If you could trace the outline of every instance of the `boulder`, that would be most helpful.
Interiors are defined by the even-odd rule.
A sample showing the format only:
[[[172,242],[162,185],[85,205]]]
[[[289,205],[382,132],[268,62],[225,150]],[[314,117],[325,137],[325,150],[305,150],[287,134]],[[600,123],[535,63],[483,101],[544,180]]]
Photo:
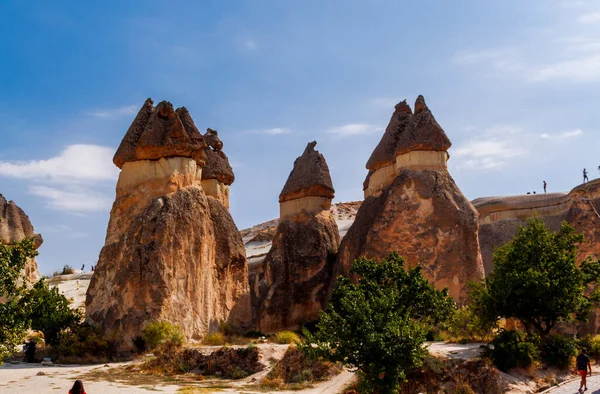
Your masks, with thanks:
[[[302,324],[316,320],[320,311],[325,308],[340,240],[338,227],[330,211],[330,207],[334,192],[327,164],[323,156],[314,149],[316,142],[311,142],[302,155],[297,159],[280,196],[281,215],[271,248],[260,267],[256,267],[251,274],[252,300],[254,320],[257,329],[263,332],[272,332],[285,329],[292,330],[298,329]]]
[[[206,144],[184,107],[172,112],[170,104],[161,106],[168,120],[160,119],[161,108],[147,109],[148,100],[134,121],[115,156],[115,163],[122,163],[115,201],[112,208],[105,242],[88,289],[86,299],[86,320],[93,325],[103,327],[107,333],[120,339],[119,348],[123,350],[133,350],[135,340],[147,322],[163,320],[179,324],[187,340],[199,340],[209,332],[218,330],[221,323],[228,322],[235,328],[247,329],[251,321],[250,299],[245,251],[240,234],[227,208],[217,199],[206,194],[202,186],[202,165]],[[165,156],[142,160],[136,153],[144,150],[129,142],[136,140],[134,133],[138,129],[159,131],[166,137],[162,139],[165,146],[156,145],[161,139],[137,139],[138,143],[156,147],[146,151]],[[138,124],[146,112],[151,112],[147,122],[163,122],[162,126]],[[175,134],[181,138],[176,142],[173,136],[174,125],[182,125]],[[126,156],[126,152],[135,152],[134,157]]]
[[[358,211],[354,222],[345,236],[339,249],[336,272],[348,276],[352,261],[361,256],[382,260],[389,252],[396,251],[406,259],[407,266],[412,267],[420,265],[426,278],[438,288],[446,288],[458,303],[466,302],[467,282],[481,280],[484,275],[478,239],[478,216],[476,211],[457,186],[447,170],[448,149],[451,143],[426,105],[423,96],[418,97],[413,115],[405,102],[398,104],[381,140],[368,161],[367,168],[370,172],[365,182],[365,199]]]
[[[36,234],[29,218],[21,208],[12,201],[7,201],[5,197],[0,194],[0,242],[11,245],[15,242],[19,242],[26,238],[33,238],[35,250],[39,248],[43,242],[43,238],[40,234]],[[40,277],[36,260],[33,258],[27,260],[24,270],[24,279],[30,283],[35,283]]]

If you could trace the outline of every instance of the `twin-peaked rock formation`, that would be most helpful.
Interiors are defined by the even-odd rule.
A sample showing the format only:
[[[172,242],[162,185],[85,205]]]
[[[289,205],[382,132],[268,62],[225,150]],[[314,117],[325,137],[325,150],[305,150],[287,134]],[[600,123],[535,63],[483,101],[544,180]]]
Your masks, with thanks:
[[[423,96],[418,96],[413,113],[405,101],[397,105],[383,137],[367,162],[368,174],[363,186],[365,199],[357,213],[356,219],[341,243],[338,257],[340,273],[347,275],[353,260],[360,256],[380,259],[393,250],[405,257],[408,266],[422,265],[424,275],[439,288],[448,288],[451,295],[459,302],[464,301],[468,282],[480,280],[485,276],[478,241],[478,216],[476,211],[457,186],[447,170],[448,148],[452,145],[426,105]]]
[[[186,108],[174,109],[170,103],[164,101],[155,106],[149,98],[144,104],[123,139],[114,157],[114,162],[121,170],[116,189],[116,198],[112,208],[105,242],[87,293],[86,318],[91,324],[103,326],[107,332],[121,339],[120,349],[130,349],[146,323],[150,321],[164,320],[180,324],[187,339],[200,339],[207,333],[218,329],[220,323],[228,322],[237,327],[247,327],[250,323],[250,302],[245,251],[241,238],[228,210],[228,185],[233,182],[233,174],[216,133],[210,130],[204,137],[200,134]]]
[[[337,225],[330,212],[330,207],[334,192],[328,167],[323,156],[314,149],[316,142],[311,142],[307,146],[303,154],[294,161],[294,166],[279,197],[280,207],[280,220],[271,248],[258,272],[251,275],[252,299],[255,325],[259,331],[270,332],[285,329],[297,329],[303,323],[311,322],[317,318],[319,312],[325,307],[340,239]]]
[[[36,234],[32,225],[28,217],[23,210],[12,201],[7,201],[0,193],[0,243],[11,245],[15,242],[19,242],[26,238],[33,238],[35,250],[41,246],[43,240],[40,234]],[[40,277],[35,259],[29,259],[26,263],[24,271],[24,279],[30,283],[36,282]]]

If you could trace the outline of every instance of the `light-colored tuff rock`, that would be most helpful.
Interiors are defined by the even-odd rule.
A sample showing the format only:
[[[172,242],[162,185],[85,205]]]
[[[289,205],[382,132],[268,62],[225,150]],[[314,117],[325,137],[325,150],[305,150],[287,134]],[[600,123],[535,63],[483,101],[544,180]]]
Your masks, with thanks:
[[[367,163],[368,175],[364,185],[366,197],[358,211],[355,220],[342,241],[338,255],[337,272],[347,275],[353,260],[361,256],[382,260],[389,252],[396,251],[405,258],[408,266],[421,265],[425,276],[439,288],[448,288],[451,295],[459,302],[465,301],[468,282],[482,279],[484,274],[478,239],[478,216],[476,211],[457,186],[447,170],[446,163],[448,156],[446,151],[450,146],[450,141],[427,107],[423,98],[418,96],[414,115],[405,102],[398,104],[383,137]]]
[[[230,322],[234,327],[248,328],[251,322],[250,299],[245,251],[240,234],[226,206],[219,200],[206,194],[202,186],[202,168],[205,164],[205,149],[208,145],[195,127],[191,118],[184,108],[175,111],[170,103],[161,102],[155,109],[149,99],[141,109],[116,153],[114,161],[121,169],[104,245],[86,295],[86,318],[89,323],[103,327],[109,334],[121,339],[120,350],[129,350],[147,322],[163,320],[179,324],[188,340],[198,340],[224,322]]]
[[[334,191],[326,162],[323,156],[314,149],[316,142],[311,142],[307,147],[303,154],[297,159],[280,196],[281,215],[271,248],[260,266],[253,270],[250,275],[254,320],[258,330],[265,332],[272,332],[285,329],[298,329],[301,324],[316,320],[320,311],[325,307],[340,239],[337,225],[330,211],[331,200],[334,195]]]
[[[0,194],[0,242],[10,245],[15,242],[19,242],[26,238],[33,238],[35,250],[39,248],[43,242],[41,234],[36,234],[29,218],[21,208],[12,201],[7,201],[4,196]],[[34,258],[27,261],[24,270],[24,277],[27,282],[31,283],[35,283],[40,277],[37,264]]]

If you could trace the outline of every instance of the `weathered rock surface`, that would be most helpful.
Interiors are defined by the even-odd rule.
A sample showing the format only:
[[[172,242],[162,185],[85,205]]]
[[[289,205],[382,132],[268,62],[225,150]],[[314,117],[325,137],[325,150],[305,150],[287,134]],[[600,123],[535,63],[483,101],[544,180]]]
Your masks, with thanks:
[[[579,252],[580,260],[588,256],[596,259],[600,257],[600,217],[597,212],[600,207],[600,179],[576,187],[568,193],[554,193],[530,195],[479,198],[471,201],[479,213],[479,235],[481,248],[486,274],[493,271],[492,255],[495,248],[508,242],[515,236],[519,227],[526,225],[526,220],[536,215],[545,222],[548,227],[555,231],[559,229],[562,222],[566,221],[575,227],[577,231],[584,234],[585,242],[579,246]]]
[[[26,238],[33,238],[35,250],[39,248],[43,242],[41,234],[36,234],[29,218],[21,208],[12,201],[7,201],[4,196],[0,194],[0,242],[11,245],[15,242],[19,242]],[[29,259],[26,263],[24,271],[24,277],[30,283],[36,282],[40,277],[37,264],[35,259]]]
[[[227,157],[222,150],[223,144],[219,138],[217,131],[209,128],[203,136],[207,146],[204,152],[204,156],[206,161],[206,165],[202,173],[202,184],[206,194],[214,197],[221,201],[229,209],[229,187],[235,180],[234,174]]]
[[[478,217],[476,211],[457,186],[447,170],[446,163],[450,142],[425,104],[420,95],[415,105],[415,114],[411,114],[405,103],[399,104],[382,139],[367,165],[372,174],[367,180],[367,190],[379,172],[385,171],[385,179],[380,177],[376,188],[370,190],[359,209],[355,220],[341,243],[338,255],[338,272],[347,275],[353,260],[361,256],[369,258],[381,259],[391,252],[396,251],[405,258],[408,266],[421,265],[425,276],[439,288],[448,288],[451,295],[459,302],[465,301],[468,282],[482,279],[484,274],[478,239]]]
[[[337,224],[330,212],[330,206],[334,191],[325,158],[318,152],[313,149],[317,142],[311,142],[297,160],[280,196],[281,211],[282,215],[270,250],[262,264],[251,273],[252,301],[255,325],[261,332],[271,332],[284,329],[298,329],[301,324],[315,320],[320,312],[325,306],[335,264],[335,257],[340,241]],[[312,206],[315,199],[324,199]]]
[[[172,136],[171,124],[187,125],[177,131],[179,136],[186,136],[182,147],[173,148],[173,138],[162,138],[165,147],[157,145],[153,152],[166,155],[150,160],[130,159],[123,161],[107,232],[106,240],[88,290],[86,300],[86,318],[92,325],[99,325],[122,340],[120,346],[122,350],[130,349],[146,323],[150,321],[164,320],[179,324],[188,340],[199,340],[206,334],[219,328],[220,323],[229,322],[235,327],[248,328],[251,322],[250,300],[245,252],[241,237],[227,208],[217,199],[206,195],[202,185],[202,168],[205,143],[187,112],[181,109],[171,112],[172,106],[168,105],[165,110],[169,124],[163,127],[145,125],[143,129],[164,131],[163,135]],[[148,110],[145,103],[121,145],[128,149],[117,151],[114,163],[121,162],[125,152],[139,152],[130,133],[143,127],[138,124]],[[162,102],[150,115],[148,123],[159,110]],[[156,118],[153,122],[168,122]]]
[[[154,108],[152,99],[147,99],[126,134],[116,152],[113,161],[117,167],[122,168],[125,163],[140,160],[154,160],[171,157],[192,157],[203,167],[203,152],[206,145],[201,135],[195,127],[185,106],[175,111],[171,102],[163,101]],[[184,120],[189,128],[184,127]]]

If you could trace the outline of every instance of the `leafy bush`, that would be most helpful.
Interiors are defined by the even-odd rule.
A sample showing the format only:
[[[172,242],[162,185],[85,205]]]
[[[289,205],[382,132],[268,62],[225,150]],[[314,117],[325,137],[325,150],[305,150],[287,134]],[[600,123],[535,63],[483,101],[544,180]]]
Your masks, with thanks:
[[[179,326],[166,321],[149,322],[142,331],[142,338],[144,341],[146,347],[151,350],[157,349],[162,346],[173,346],[178,347],[183,345],[184,337],[182,332]]]
[[[207,345],[216,346],[220,346],[225,345],[226,341],[226,337],[223,333],[219,332],[216,332],[208,334],[203,338],[203,343]]]
[[[492,338],[494,332],[495,324],[489,322],[482,319],[480,315],[469,305],[458,308],[448,322],[447,326],[447,330],[453,340],[457,340],[461,343],[465,343],[477,341],[485,342]]]
[[[394,392],[405,379],[407,372],[421,365],[427,351],[423,346],[427,332],[436,324],[447,319],[455,308],[455,303],[446,291],[436,290],[423,276],[420,267],[405,270],[404,261],[397,253],[392,253],[380,262],[363,258],[356,259],[352,265],[351,274],[359,278],[357,283],[345,277],[338,277],[337,285],[330,298],[327,311],[321,313],[314,335],[307,330],[302,331],[307,341],[300,345],[303,351],[315,357],[321,357],[325,360],[343,363],[351,368],[356,368],[368,386],[370,391],[383,392]]]
[[[274,382],[293,383],[302,383],[319,381],[327,379],[340,373],[343,370],[341,364],[322,360],[323,359],[314,359],[308,356],[296,347],[289,347],[284,356],[273,368],[266,377]]]
[[[64,362],[71,361],[80,363],[83,362],[95,362],[109,360],[116,356],[116,342],[108,339],[101,328],[90,326],[87,322],[65,330],[60,333],[58,346],[53,349],[52,356]]]
[[[60,294],[57,287],[50,289],[43,278],[34,284],[33,288],[26,292],[20,301],[23,309],[29,318],[32,329],[43,332],[46,343],[52,345],[57,345],[60,331],[75,325],[80,322],[82,317],[80,313],[70,308],[70,303],[64,295]]]
[[[492,347],[487,349],[486,353],[491,359],[495,366],[500,370],[504,372],[516,367],[528,367],[539,358],[539,352],[535,343],[526,340],[523,334],[519,332],[511,330],[501,330],[491,343]]]
[[[577,347],[573,338],[571,337],[554,334],[546,337],[541,340],[540,349],[541,360],[549,366],[554,366],[559,368],[566,369],[570,366],[572,358],[577,354]]]
[[[596,361],[596,363],[600,362],[600,335],[596,335],[592,337],[592,336],[588,335],[583,337],[576,340],[576,345],[581,349],[587,349],[588,356]]]
[[[297,343],[301,340],[300,339],[298,335],[292,331],[282,331],[278,332],[271,338],[274,343],[281,344],[290,344]]]

